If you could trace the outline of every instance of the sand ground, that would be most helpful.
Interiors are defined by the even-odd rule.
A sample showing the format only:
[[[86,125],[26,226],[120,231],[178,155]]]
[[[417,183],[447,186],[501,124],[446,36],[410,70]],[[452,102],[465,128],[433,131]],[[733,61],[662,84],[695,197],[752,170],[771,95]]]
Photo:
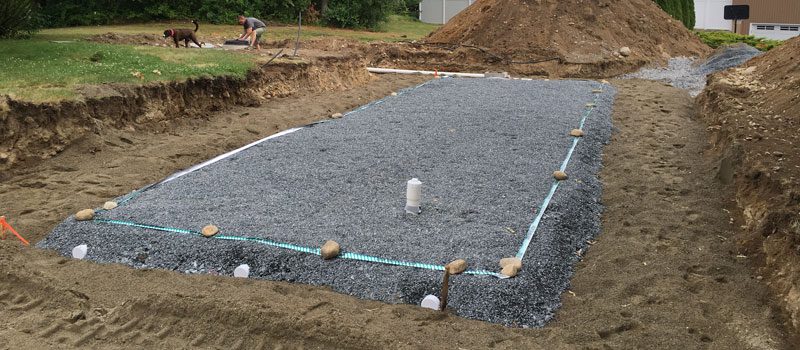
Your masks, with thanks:
[[[605,185],[603,231],[576,269],[571,290],[563,295],[564,305],[553,322],[542,329],[511,329],[406,305],[392,305],[355,299],[317,287],[203,275],[189,276],[166,271],[140,270],[68,259],[46,251],[23,248],[15,240],[0,241],[0,315],[5,325],[0,331],[0,348],[212,348],[274,348],[545,349],[791,349],[793,343],[784,330],[784,318],[774,307],[767,289],[753,272],[749,258],[738,253],[734,239],[738,224],[729,211],[733,209],[732,192],[717,182],[715,160],[705,155],[708,137],[704,123],[695,116],[693,101],[685,91],[646,81],[614,81],[619,90],[614,113],[615,133],[611,144],[606,147],[601,178]],[[421,77],[381,76],[369,85],[341,92],[307,93],[275,100],[256,108],[238,107],[162,134],[110,130],[86,137],[57,156],[30,167],[18,169],[0,176],[0,209],[26,237],[36,242],[66,216],[162,178],[175,171],[283,129],[311,122],[389,94],[397,89],[423,82]]]

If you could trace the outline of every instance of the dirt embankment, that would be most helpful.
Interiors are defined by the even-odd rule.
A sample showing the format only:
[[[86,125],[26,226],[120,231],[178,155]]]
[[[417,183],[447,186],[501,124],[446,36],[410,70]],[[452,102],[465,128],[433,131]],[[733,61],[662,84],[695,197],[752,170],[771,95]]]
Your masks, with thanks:
[[[362,59],[354,56],[343,57],[319,57],[307,62],[278,62],[252,70],[245,78],[223,77],[207,77],[191,79],[181,82],[157,83],[140,86],[114,84],[82,87],[79,91],[83,96],[81,100],[56,103],[34,103],[15,100],[5,97],[0,99],[0,170],[6,170],[18,164],[49,158],[59,153],[72,143],[90,133],[98,133],[107,128],[140,130],[154,132],[167,132],[173,127],[191,120],[207,118],[211,113],[235,105],[256,106],[271,98],[291,95],[301,90],[310,91],[325,91],[349,88],[363,84],[371,79]]]
[[[713,133],[711,141],[720,158],[719,179],[735,184],[737,201],[743,233],[739,240],[744,254],[756,257],[759,267],[759,278],[764,278],[777,294],[795,329],[800,332],[800,134],[800,38],[796,38],[762,56],[752,60],[743,66],[710,76],[708,87],[698,100],[700,110]]]

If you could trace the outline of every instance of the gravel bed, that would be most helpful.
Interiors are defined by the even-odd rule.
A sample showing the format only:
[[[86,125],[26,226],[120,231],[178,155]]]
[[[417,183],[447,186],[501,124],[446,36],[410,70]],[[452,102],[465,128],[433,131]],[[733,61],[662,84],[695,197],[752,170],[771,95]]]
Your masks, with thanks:
[[[601,166],[601,147],[610,140],[610,117],[615,89],[591,80],[538,81],[447,78],[433,81],[375,102],[340,119],[317,124],[267,141],[174,180],[152,186],[114,210],[100,212],[96,218],[120,220],[198,231],[207,224],[217,225],[223,234],[266,239],[316,248],[328,239],[338,241],[345,251],[415,262],[444,264],[459,257],[468,260],[470,269],[499,270],[498,259],[516,255],[532,220],[553,183],[552,172],[560,167],[573,141],[568,132],[577,127],[590,102],[597,101],[583,128],[587,134],[581,139],[566,170],[571,178],[561,183],[529,247],[520,276],[510,279],[471,275],[453,276],[449,306],[461,316],[514,326],[543,326],[554,314],[567,287],[577,255],[600,230],[601,185],[596,176]],[[88,258],[99,262],[128,264],[138,268],[158,268],[183,272],[231,275],[236,265],[249,264],[252,277],[331,286],[334,290],[362,298],[417,305],[426,294],[438,294],[442,272],[344,259],[325,261],[316,255],[244,241],[232,241],[95,222],[77,222],[71,216],[38,245],[68,255],[74,245],[88,244]],[[406,180],[416,177],[424,183],[421,215],[404,213]]]
[[[717,50],[708,58],[704,60],[698,60],[693,58],[679,57],[670,59],[667,67],[653,68],[644,68],[637,72],[622,76],[623,80],[636,78],[640,79],[662,81],[679,88],[688,90],[691,96],[696,96],[705,88],[707,75],[739,65],[761,54],[760,50],[745,44],[737,44],[724,47]]]

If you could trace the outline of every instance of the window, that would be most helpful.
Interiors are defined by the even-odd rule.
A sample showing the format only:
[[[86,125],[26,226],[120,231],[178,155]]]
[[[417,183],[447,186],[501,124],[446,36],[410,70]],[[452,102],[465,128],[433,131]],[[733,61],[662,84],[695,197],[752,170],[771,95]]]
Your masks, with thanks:
[[[800,31],[800,27],[798,26],[781,26],[780,29],[782,31]]]
[[[775,26],[761,25],[757,25],[756,28],[758,30],[775,30]]]

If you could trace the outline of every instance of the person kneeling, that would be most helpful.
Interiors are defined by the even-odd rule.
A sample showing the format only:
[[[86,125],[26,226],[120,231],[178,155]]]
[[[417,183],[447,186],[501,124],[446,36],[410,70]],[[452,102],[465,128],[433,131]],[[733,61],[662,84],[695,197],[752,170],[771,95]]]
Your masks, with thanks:
[[[260,50],[260,39],[262,35],[266,30],[266,26],[263,22],[258,19],[251,17],[246,17],[242,15],[238,15],[238,23],[243,25],[244,30],[242,35],[238,38],[242,40],[247,39],[249,42],[249,47],[251,48],[255,47],[257,50]]]

